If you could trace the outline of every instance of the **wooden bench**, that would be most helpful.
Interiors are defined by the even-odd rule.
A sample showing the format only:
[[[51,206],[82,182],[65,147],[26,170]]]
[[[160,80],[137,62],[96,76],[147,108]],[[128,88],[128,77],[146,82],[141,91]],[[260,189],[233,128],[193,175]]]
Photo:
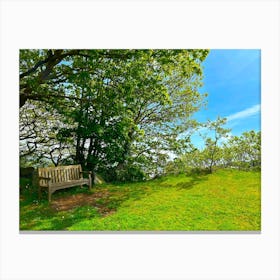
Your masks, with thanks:
[[[49,203],[51,200],[51,196],[56,190],[63,189],[76,186],[85,184],[89,186],[90,190],[92,186],[92,173],[89,171],[82,171],[81,165],[72,165],[68,166],[51,167],[43,168],[38,168],[38,175],[39,195],[39,199],[41,199],[41,192],[42,188],[48,188],[48,197]],[[88,178],[83,178],[83,173],[88,173]]]

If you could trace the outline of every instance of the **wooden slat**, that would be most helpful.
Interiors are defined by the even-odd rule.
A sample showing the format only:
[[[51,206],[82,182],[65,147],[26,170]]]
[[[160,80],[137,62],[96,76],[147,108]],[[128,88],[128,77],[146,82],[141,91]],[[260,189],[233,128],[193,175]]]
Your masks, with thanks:
[[[74,180],[74,168],[73,168],[71,169],[70,170],[70,180]]]
[[[56,181],[55,170],[49,170],[49,172],[51,176],[52,179],[51,180],[52,183],[56,183]]]
[[[62,182],[60,180],[60,170],[58,169],[55,170],[57,181],[58,183]]]
[[[73,180],[73,168],[71,169],[69,169],[69,180]]]
[[[56,170],[55,168],[54,172],[56,180],[56,183],[59,183],[59,176],[57,168]]]
[[[69,169],[65,169],[66,179],[67,182],[69,179]]]
[[[46,177],[46,173],[44,169],[42,173],[44,178],[45,177]],[[46,185],[46,181],[47,180],[43,179],[43,183],[45,187]]]
[[[58,182],[57,170],[55,168],[52,172],[54,177],[55,183],[59,183]]]
[[[73,180],[77,179],[75,177],[75,168],[73,168],[72,171],[72,180]]]
[[[54,169],[52,172],[54,177],[55,183],[58,183],[57,170]]]
[[[65,181],[68,181],[69,179],[68,172],[69,174],[68,169],[66,169],[64,170],[65,174]]]
[[[59,182],[63,182],[62,177],[62,171],[63,170],[59,169],[56,171],[58,172],[58,176]]]
[[[45,170],[43,170],[43,177],[47,177],[47,174]],[[47,183],[46,181],[48,180],[44,179],[43,178],[43,182],[46,187]]]
[[[70,180],[74,180],[74,169],[72,168],[68,171],[70,171]]]
[[[65,170],[62,170],[62,175],[63,173],[62,177],[63,181],[66,181],[66,177]]]
[[[65,181],[68,181],[68,169],[66,169],[64,170],[65,176]]]
[[[56,183],[59,183],[58,171],[56,168],[54,171]]]

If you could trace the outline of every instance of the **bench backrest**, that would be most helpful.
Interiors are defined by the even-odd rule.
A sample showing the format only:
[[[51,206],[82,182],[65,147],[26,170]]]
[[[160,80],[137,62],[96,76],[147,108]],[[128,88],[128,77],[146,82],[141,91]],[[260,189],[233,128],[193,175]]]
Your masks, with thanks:
[[[50,183],[60,183],[75,180],[77,180],[81,178],[81,173],[80,173],[82,170],[81,165],[71,165],[67,166],[50,167],[42,168],[38,168],[38,177],[46,177],[51,178]],[[48,182],[48,180],[39,178],[39,185],[42,186],[47,186]]]

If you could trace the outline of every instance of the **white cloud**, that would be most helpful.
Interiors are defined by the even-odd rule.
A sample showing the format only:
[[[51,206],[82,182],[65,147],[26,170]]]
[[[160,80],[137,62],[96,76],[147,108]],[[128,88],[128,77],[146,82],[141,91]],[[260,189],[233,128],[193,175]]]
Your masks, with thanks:
[[[230,121],[238,119],[246,118],[257,114],[259,113],[261,108],[260,105],[261,104],[258,104],[244,110],[231,115],[227,116],[227,120]]]

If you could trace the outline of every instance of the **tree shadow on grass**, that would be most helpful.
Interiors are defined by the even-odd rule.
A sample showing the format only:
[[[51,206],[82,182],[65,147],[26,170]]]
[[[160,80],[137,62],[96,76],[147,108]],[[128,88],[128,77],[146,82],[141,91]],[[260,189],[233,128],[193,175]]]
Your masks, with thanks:
[[[42,200],[38,201],[37,189],[33,188],[24,190],[20,199],[20,230],[65,230],[72,225],[82,220],[105,216],[115,213],[122,204],[129,199],[136,200],[151,193],[151,189],[143,184],[143,181],[142,184],[134,184],[127,186],[111,185],[97,186],[90,192],[87,187],[80,188],[80,187],[56,191],[53,195],[51,203],[48,203],[47,198],[47,194],[45,193]]]
[[[187,182],[180,182],[175,185],[176,188],[181,189],[189,190],[193,188],[196,185],[200,183],[208,180],[208,177],[205,175],[193,175],[192,177],[191,175],[191,180]]]
[[[101,215],[98,208],[91,205],[76,205],[66,210],[63,209],[59,211],[55,209],[53,204],[43,200],[40,204],[33,203],[21,205],[20,210],[20,224],[19,226],[20,230],[33,230],[37,231],[44,230],[66,230],[70,226],[82,220],[89,219],[96,217],[100,217]]]

